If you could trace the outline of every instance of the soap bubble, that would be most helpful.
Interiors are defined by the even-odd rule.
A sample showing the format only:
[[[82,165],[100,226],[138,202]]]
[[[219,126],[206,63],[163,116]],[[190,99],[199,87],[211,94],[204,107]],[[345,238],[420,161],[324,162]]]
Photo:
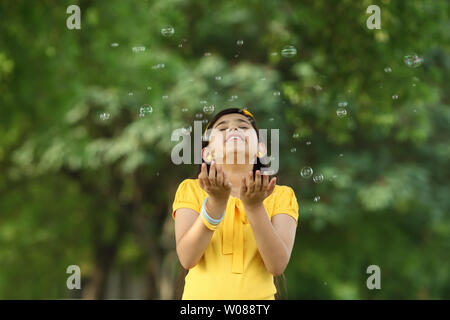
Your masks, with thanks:
[[[338,117],[342,117],[346,116],[347,112],[348,111],[344,108],[338,108],[336,111],[336,113]]]
[[[304,178],[308,178],[312,176],[313,172],[313,169],[310,167],[303,167],[300,172],[302,177]]]
[[[407,66],[412,68],[416,68],[422,65],[423,61],[423,58],[414,53],[413,54],[407,55],[404,56],[404,62]]]
[[[132,48],[132,51],[136,53],[145,51],[146,50],[145,46],[136,46]]]
[[[145,117],[147,115],[152,113],[153,111],[153,109],[151,105],[146,104],[141,107],[140,106],[139,113],[139,117]]]
[[[173,35],[174,33],[174,28],[170,26],[166,26],[166,27],[161,29],[161,34],[166,37],[169,37]]]
[[[289,58],[293,57],[297,54],[297,50],[294,46],[290,45],[283,47],[282,52],[281,50],[281,55],[284,57]]]
[[[105,113],[101,113],[100,116],[100,120],[105,121],[109,119],[110,118],[110,114],[106,112]]]
[[[237,45],[242,46],[244,42],[243,40],[237,40]]]
[[[387,67],[383,70],[387,73],[391,73],[392,71],[393,70],[389,67]]]
[[[323,182],[324,178],[322,174],[319,174],[313,177],[313,181],[316,183],[320,183]]]
[[[213,113],[215,108],[214,105],[209,105],[211,106],[205,106],[203,107],[203,111],[207,114],[211,114]]]

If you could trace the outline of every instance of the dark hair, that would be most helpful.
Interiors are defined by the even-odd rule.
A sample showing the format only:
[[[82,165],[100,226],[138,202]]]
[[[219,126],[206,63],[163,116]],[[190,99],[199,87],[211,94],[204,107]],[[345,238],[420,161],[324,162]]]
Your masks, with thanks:
[[[252,114],[245,109],[235,108],[230,108],[220,111],[211,119],[205,129],[212,128],[217,121],[223,116],[229,114],[237,113],[246,116],[255,130],[259,141],[259,133],[256,121]],[[181,266],[179,273],[177,284],[176,295],[176,299],[180,300],[182,296],[184,288],[184,281],[188,271]],[[275,299],[281,299],[280,284],[279,277],[274,277],[274,283],[278,292],[275,295]],[[260,162],[258,157],[257,160],[253,167],[253,175],[258,170],[259,170],[268,166]],[[201,171],[201,166],[204,161],[202,157],[202,163],[199,164],[196,174],[192,178],[196,179]],[[208,146],[209,140],[203,139],[202,135],[202,149]],[[284,284],[284,294],[287,299],[287,289]],[[284,273],[280,276],[282,279],[285,285],[285,278]],[[210,165],[205,162],[207,166],[207,171],[209,172]],[[272,176],[269,176],[269,182],[270,180]]]

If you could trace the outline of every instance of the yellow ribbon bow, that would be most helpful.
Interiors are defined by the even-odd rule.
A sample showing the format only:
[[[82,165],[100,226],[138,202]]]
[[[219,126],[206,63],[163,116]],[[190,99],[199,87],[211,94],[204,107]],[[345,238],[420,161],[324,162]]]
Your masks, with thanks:
[[[232,273],[243,273],[244,269],[244,238],[243,231],[244,225],[249,223],[242,204],[237,198],[230,198],[231,204],[227,206],[224,219],[224,226],[222,242],[223,254],[232,254]]]

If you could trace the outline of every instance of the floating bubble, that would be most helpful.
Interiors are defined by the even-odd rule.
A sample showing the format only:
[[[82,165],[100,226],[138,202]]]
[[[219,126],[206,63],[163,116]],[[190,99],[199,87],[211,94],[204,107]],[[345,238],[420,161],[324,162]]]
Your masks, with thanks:
[[[273,95],[276,96],[280,96],[281,94],[281,92],[280,91],[277,91],[273,92]]]
[[[409,67],[414,68],[416,68],[422,65],[423,61],[423,58],[414,53],[413,54],[407,55],[405,55],[403,60],[405,64]]]
[[[117,43],[111,43],[111,47],[117,47],[120,45]]]
[[[297,50],[294,46],[290,45],[283,47],[282,52],[281,50],[281,55],[284,57],[289,58],[293,57],[297,54]]]
[[[322,89],[323,88],[319,85],[314,85],[313,88],[318,91],[321,91]]]
[[[152,65],[152,69],[158,69],[166,67],[165,66],[165,64],[161,63],[159,63],[157,64],[153,66]]]
[[[315,183],[319,183],[323,182],[324,178],[322,174],[320,174],[315,176],[314,175],[313,180]]]
[[[398,95],[393,95],[392,98],[393,100],[397,100],[398,99]]]
[[[295,147],[293,148],[291,148],[290,151],[291,153],[295,153],[297,151]]]
[[[238,46],[242,46],[244,42],[243,40],[237,40],[237,44]]]
[[[393,70],[389,67],[387,67],[383,70],[387,73],[391,73],[392,71]]]
[[[348,103],[345,101],[341,102],[339,102],[338,105],[338,107],[344,107],[348,106]]]
[[[209,105],[211,106],[205,106],[203,107],[203,111],[207,114],[211,114],[213,113],[215,108],[214,105]]]
[[[105,113],[101,113],[100,116],[100,120],[105,121],[109,119],[110,118],[110,114],[106,112]]]
[[[166,37],[169,37],[173,35],[174,33],[174,28],[170,26],[167,26],[161,29],[161,34]]]
[[[303,167],[300,172],[302,177],[304,178],[308,178],[312,176],[313,172],[313,169],[310,167]]]
[[[146,49],[146,47],[144,46],[136,46],[132,48],[132,51],[136,53],[145,51]]]
[[[139,113],[139,117],[145,117],[147,115],[151,114],[153,111],[153,109],[151,105],[146,104],[141,107],[140,106]]]
[[[343,117],[347,115],[347,110],[344,108],[338,108],[336,111],[337,116],[339,117]]]
[[[320,196],[315,196],[314,198],[314,202],[318,202],[320,200]]]

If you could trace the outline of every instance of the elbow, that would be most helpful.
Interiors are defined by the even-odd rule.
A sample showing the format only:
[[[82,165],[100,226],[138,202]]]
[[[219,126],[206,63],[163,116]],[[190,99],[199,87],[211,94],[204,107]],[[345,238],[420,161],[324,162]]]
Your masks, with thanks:
[[[286,268],[280,268],[276,269],[270,270],[270,272],[273,276],[277,277],[282,275],[285,269]]]
[[[281,276],[284,272],[286,268],[287,264],[287,263],[288,262],[273,266],[270,268],[268,268],[268,270],[272,275],[276,277]]]
[[[198,262],[195,262],[190,259],[185,259],[187,258],[183,255],[182,255],[177,251],[178,258],[180,262],[180,263],[184,269],[188,270],[193,268],[197,263]]]

